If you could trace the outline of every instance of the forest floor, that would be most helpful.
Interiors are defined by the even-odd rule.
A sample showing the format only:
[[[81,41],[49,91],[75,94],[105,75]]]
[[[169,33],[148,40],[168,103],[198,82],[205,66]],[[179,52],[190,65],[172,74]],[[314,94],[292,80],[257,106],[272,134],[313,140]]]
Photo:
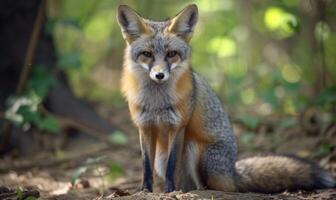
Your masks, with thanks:
[[[160,192],[160,180],[155,184],[154,193],[136,192],[140,184],[142,172],[140,150],[136,130],[129,125],[127,111],[123,111],[117,115],[110,114],[112,124],[119,124],[124,127],[123,131],[128,139],[126,144],[107,145],[106,142],[80,137],[76,139],[67,139],[60,148],[53,151],[42,151],[29,156],[5,156],[0,159],[0,199],[20,199],[20,196],[40,196],[40,199],[126,199],[232,199],[336,199],[336,189],[330,189],[311,191],[284,192],[280,194],[232,193],[206,190],[200,191],[193,191],[188,193],[176,192],[166,194]],[[336,150],[324,146],[326,138],[319,136],[308,136],[301,131],[299,127],[283,128],[259,128],[255,130],[256,134],[249,135],[238,123],[234,127],[238,140],[240,158],[264,152],[270,152],[293,153],[316,161],[324,168],[332,172],[333,176],[336,177]],[[328,139],[328,143],[335,147],[335,141]],[[334,132],[331,139],[336,137]]]

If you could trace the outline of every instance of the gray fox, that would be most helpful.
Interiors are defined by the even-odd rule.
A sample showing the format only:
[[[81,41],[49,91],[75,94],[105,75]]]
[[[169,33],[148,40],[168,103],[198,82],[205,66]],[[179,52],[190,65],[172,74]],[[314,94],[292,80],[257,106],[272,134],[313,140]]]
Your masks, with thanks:
[[[139,132],[143,164],[143,173],[142,190],[153,191],[153,169],[164,181],[164,191],[169,192],[176,190],[188,191],[203,188],[226,191],[257,192],[272,193],[287,190],[326,188],[335,187],[335,182],[329,173],[313,163],[294,156],[279,155],[257,156],[237,161],[237,144],[228,117],[223,108],[220,101],[206,81],[193,71],[190,64],[191,49],[189,45],[198,17],[198,7],[193,4],[188,6],[170,20],[162,21],[154,21],[143,18],[137,13],[126,5],[118,6],[117,18],[123,37],[127,43],[125,52],[121,83],[121,90],[128,103],[131,117]]]

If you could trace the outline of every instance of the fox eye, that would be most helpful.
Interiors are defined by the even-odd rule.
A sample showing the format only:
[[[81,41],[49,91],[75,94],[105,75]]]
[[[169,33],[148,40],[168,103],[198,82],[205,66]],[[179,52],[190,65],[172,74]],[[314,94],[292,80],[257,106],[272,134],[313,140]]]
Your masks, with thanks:
[[[142,52],[141,53],[141,54],[148,58],[152,57],[152,53],[148,51],[144,51]]]
[[[168,51],[167,56],[169,58],[175,57],[177,55],[177,51]]]

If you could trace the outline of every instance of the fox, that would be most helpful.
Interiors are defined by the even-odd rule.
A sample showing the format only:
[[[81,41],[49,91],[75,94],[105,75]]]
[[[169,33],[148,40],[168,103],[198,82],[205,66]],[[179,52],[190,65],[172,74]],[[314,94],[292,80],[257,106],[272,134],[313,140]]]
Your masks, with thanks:
[[[329,172],[312,162],[293,155],[265,155],[249,157],[241,160],[237,160],[237,144],[229,118],[218,97],[206,81],[191,68],[191,48],[190,43],[198,17],[198,9],[196,4],[189,4],[173,18],[162,21],[154,21],[143,17],[127,5],[120,5],[117,10],[117,21],[126,44],[121,77],[121,91],[128,104],[131,120],[138,129],[141,151],[143,171],[141,190],[152,192],[153,188],[154,171],[163,180],[164,192],[170,192],[180,190],[184,192],[201,189],[219,190],[229,192],[251,192],[274,193],[295,190],[310,190],[320,188],[330,188],[335,187],[335,181]]]

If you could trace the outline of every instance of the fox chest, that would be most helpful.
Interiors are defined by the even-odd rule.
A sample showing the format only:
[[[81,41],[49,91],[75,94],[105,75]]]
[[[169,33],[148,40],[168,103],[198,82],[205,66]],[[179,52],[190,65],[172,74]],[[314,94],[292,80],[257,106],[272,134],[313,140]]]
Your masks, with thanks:
[[[136,125],[139,126],[163,125],[174,126],[178,126],[181,122],[182,120],[181,115],[177,109],[171,104],[167,103],[159,106],[155,106],[152,104],[143,104],[138,105],[138,109],[136,113],[134,113],[133,119]]]
[[[136,105],[130,105],[131,112],[134,123],[138,126],[164,125],[173,126],[178,126],[182,121],[182,116],[180,112],[177,108],[174,99],[170,95],[156,90],[148,91],[141,94],[136,100]],[[133,112],[131,106],[136,106]]]

